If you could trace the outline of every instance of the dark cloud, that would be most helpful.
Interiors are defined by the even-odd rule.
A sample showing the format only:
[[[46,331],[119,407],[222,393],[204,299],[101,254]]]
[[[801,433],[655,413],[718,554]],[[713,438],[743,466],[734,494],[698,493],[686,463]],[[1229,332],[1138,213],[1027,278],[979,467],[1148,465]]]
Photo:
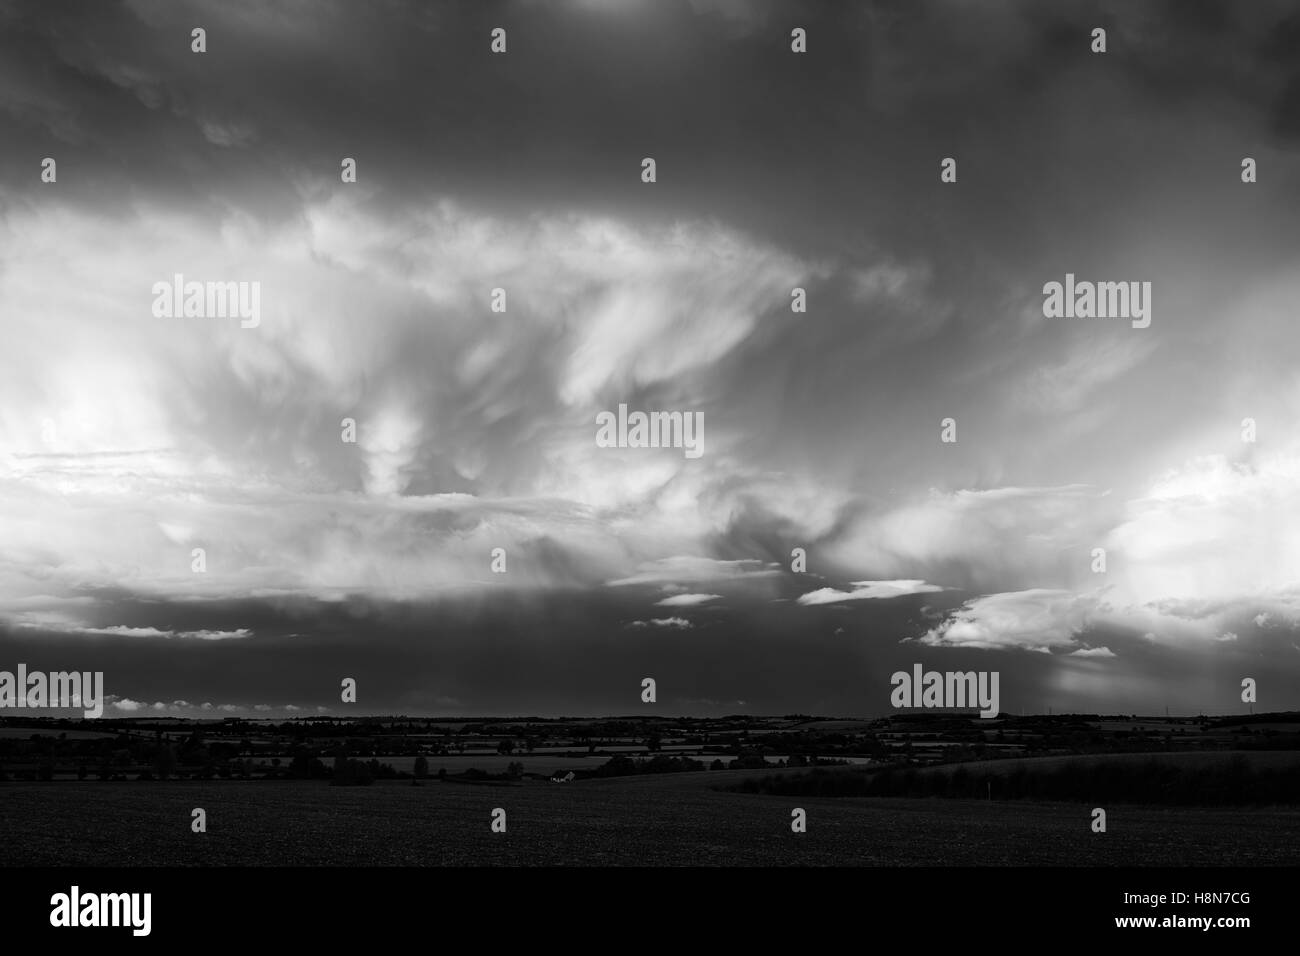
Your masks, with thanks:
[[[343,675],[361,680],[363,706],[383,711],[635,711],[640,677],[657,677],[662,704],[745,700],[752,710],[880,713],[894,668],[999,666],[1007,707],[1227,709],[1250,652],[1277,674],[1293,674],[1299,532],[1300,460],[1288,438],[1295,415],[1293,305],[1300,288],[1297,17],[1286,3],[967,3],[575,2],[561,3],[10,3],[0,9],[0,304],[6,348],[0,394],[0,652],[107,672],[110,691],[133,700],[331,706]],[[263,281],[267,313],[259,329],[150,319],[148,288],[173,273]],[[1041,286],[1066,274],[1153,281],[1158,314],[1151,328],[1044,321]],[[593,416],[618,404],[704,413],[706,455],[595,448]],[[902,580],[946,589],[879,600],[864,583]],[[1244,456],[1236,429],[1249,414],[1268,439]],[[797,602],[822,587],[860,596],[825,606]],[[42,157],[58,158],[58,185],[38,182]],[[1106,56],[1088,51],[1093,26],[1109,30]],[[509,288],[509,312],[490,312],[488,291]],[[339,183],[342,157],[358,159],[359,183]],[[719,594],[703,605],[663,605],[667,596]],[[794,547],[808,551],[808,575],[788,575]],[[490,53],[489,30],[507,28],[509,53]],[[807,29],[809,54],[789,52],[792,27]],[[191,548],[208,549],[206,577],[190,572]],[[941,158],[958,160],[958,183],[939,183]],[[1240,182],[1242,157],[1259,160],[1259,182]],[[956,444],[936,440],[945,417],[959,420]],[[643,156],[659,162],[653,187],[638,180]],[[1096,547],[1112,555],[1105,578],[1089,566]],[[207,29],[208,53],[190,52],[192,27]],[[360,423],[355,447],[338,438],[347,417]],[[808,312],[789,310],[793,286],[807,290]],[[508,552],[509,573],[488,568],[494,547]],[[183,635],[244,631],[252,637],[210,641]],[[630,625],[673,617],[692,626]],[[1266,611],[1281,627],[1247,625]]]

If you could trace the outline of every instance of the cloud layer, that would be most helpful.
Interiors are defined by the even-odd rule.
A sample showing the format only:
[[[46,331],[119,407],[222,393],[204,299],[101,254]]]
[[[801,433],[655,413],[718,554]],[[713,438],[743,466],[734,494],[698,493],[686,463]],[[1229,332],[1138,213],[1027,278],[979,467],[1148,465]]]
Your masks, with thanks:
[[[746,701],[755,709],[876,713],[887,707],[888,673],[912,655],[1003,669],[1003,696],[1027,707],[1230,709],[1246,669],[1277,675],[1267,707],[1300,707],[1300,392],[1292,306],[1300,294],[1295,27],[1285,4],[1205,5],[1171,16],[1162,3],[982,9],[941,1],[913,7],[624,2],[448,7],[392,2],[361,18],[348,4],[12,4],[0,11],[0,317],[0,655],[114,661],[117,707],[332,707],[341,676],[364,672],[367,708],[617,712],[648,672],[671,702]],[[1041,287],[1066,275],[1153,282],[1152,327],[1043,317]],[[595,415],[619,407],[703,414],[707,453],[597,446]],[[261,284],[262,322],[153,316],[151,286],[174,277]],[[1097,17],[1109,24],[1111,54],[1091,56],[1086,39]],[[792,18],[809,30],[808,55],[787,51]],[[507,22],[510,53],[487,53],[488,30]],[[190,53],[189,29],[207,27],[209,53]],[[939,182],[941,158],[957,158],[958,182]],[[1258,160],[1259,182],[1240,182],[1244,155]],[[657,183],[639,181],[643,157],[657,158]],[[58,159],[57,183],[39,181],[45,156]],[[357,160],[358,182],[339,180],[342,158]],[[244,686],[250,668],[286,676]]]

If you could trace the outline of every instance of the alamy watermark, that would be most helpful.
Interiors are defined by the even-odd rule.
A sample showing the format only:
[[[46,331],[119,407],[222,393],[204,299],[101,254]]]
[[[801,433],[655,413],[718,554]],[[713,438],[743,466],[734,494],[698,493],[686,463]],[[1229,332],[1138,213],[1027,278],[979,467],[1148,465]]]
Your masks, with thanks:
[[[29,672],[25,664],[19,663],[16,672],[0,671],[0,708],[82,708],[84,717],[88,719],[100,718],[103,713],[103,672]]]
[[[950,709],[979,707],[981,718],[993,718],[999,715],[999,672],[950,672],[924,671],[920,663],[914,665],[912,674],[900,670],[891,676],[891,703],[894,708],[941,708]]]
[[[196,281],[185,282],[183,274],[174,274],[172,281],[161,280],[153,284],[152,293],[155,297],[152,307],[153,316],[160,318],[198,317],[203,318],[241,318],[241,328],[256,328],[260,323],[260,281],[200,282]]]
[[[1051,281],[1043,285],[1043,316],[1050,318],[1129,318],[1133,328],[1147,328],[1151,322],[1151,281],[1094,282],[1088,281],[1076,282],[1074,273],[1066,273],[1065,282]]]
[[[55,893],[50,900],[51,907],[50,926],[61,928],[96,927],[131,927],[133,935],[139,937],[148,936],[151,931],[151,892],[116,893],[82,893],[78,885],[73,885],[68,893]]]
[[[602,448],[618,447],[629,448],[682,448],[687,459],[697,459],[703,454],[703,412],[657,411],[652,412],[636,411],[628,412],[626,404],[619,404],[617,413],[603,410],[596,415],[597,432],[596,445]]]

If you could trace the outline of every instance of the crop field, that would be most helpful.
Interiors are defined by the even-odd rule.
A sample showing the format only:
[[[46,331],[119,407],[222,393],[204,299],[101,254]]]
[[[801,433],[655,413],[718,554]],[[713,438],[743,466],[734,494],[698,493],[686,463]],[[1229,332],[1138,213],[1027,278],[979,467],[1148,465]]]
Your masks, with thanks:
[[[950,773],[962,766],[972,773],[999,776],[1023,770],[1047,772],[1071,765],[1094,767],[1119,764],[1144,765],[1153,762],[1180,767],[1210,767],[1227,764],[1233,760],[1242,761],[1254,769],[1282,769],[1300,764],[1300,751],[1200,751],[1176,753],[1143,753],[1088,755],[1059,755],[1021,759],[997,759],[972,763],[930,766],[918,769],[918,773]]]
[[[1300,862],[1300,810],[1110,807],[1108,833],[1091,833],[1088,808],[1078,804],[919,799],[793,799],[715,791],[750,775],[744,770],[579,781],[568,785],[534,781],[505,785],[383,781],[367,787],[333,787],[321,781],[11,782],[0,786],[0,863],[7,865],[830,865],[871,866],[940,865],[1295,865]],[[808,811],[807,833],[791,833],[790,812],[795,805]],[[507,811],[507,833],[491,833],[490,816],[496,806]],[[206,809],[207,833],[191,833],[191,809]]]

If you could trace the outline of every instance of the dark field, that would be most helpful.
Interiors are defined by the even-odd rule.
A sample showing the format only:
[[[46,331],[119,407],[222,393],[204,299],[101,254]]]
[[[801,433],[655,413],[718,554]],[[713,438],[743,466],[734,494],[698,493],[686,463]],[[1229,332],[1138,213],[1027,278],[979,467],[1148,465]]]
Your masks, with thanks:
[[[1217,810],[1108,806],[1108,833],[1092,834],[1088,805],[922,799],[801,799],[716,792],[709,787],[734,783],[751,775],[743,770],[559,783],[531,782],[516,786],[475,786],[427,780],[422,787],[387,781],[368,787],[332,787],[318,781],[251,782],[225,781],[7,783],[0,787],[0,863],[7,865],[832,865],[873,866],[928,865],[1294,865],[1300,862],[1300,810],[1256,809]],[[808,833],[791,833],[790,810],[799,805],[808,811]],[[493,807],[507,809],[508,833],[493,834],[489,825]],[[207,810],[207,834],[190,832],[191,809]]]

